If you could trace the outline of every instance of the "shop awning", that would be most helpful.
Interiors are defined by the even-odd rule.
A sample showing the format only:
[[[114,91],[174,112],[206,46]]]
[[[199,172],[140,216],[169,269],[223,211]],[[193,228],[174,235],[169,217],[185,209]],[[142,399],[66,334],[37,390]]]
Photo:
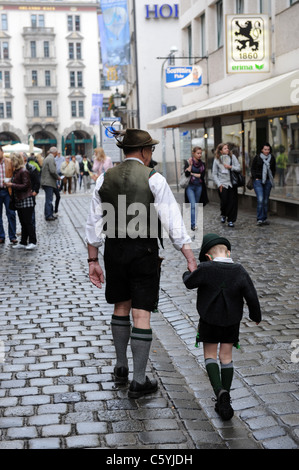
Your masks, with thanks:
[[[210,117],[231,114],[250,110],[274,108],[293,106],[299,103],[299,93],[295,91],[299,89],[299,69],[292,72],[265,80],[242,88],[234,91],[219,95],[204,101],[180,108],[149,123],[147,128],[152,129],[171,127],[179,127],[190,122]]]

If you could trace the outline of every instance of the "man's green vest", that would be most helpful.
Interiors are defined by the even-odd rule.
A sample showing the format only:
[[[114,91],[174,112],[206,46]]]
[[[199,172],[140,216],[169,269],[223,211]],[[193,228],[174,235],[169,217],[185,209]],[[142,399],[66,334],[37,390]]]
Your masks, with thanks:
[[[135,160],[125,160],[124,162],[108,170],[104,176],[104,181],[99,191],[99,194],[102,202],[104,221],[104,230],[108,237],[113,238],[123,238],[127,237],[134,238],[156,238],[160,237],[160,224],[154,206],[154,198],[149,187],[149,179],[156,171]]]

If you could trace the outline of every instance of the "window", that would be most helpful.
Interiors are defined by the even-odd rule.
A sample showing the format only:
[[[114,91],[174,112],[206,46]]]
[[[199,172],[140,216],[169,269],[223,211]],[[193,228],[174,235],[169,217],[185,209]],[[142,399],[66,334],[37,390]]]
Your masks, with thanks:
[[[299,0],[290,0],[290,6],[291,6],[299,1]]]
[[[192,58],[191,60],[192,54],[192,28],[190,24],[187,29],[188,41],[188,50],[189,64],[193,63],[192,62]]]
[[[75,50],[76,52],[76,57],[77,59],[81,59],[82,58],[81,49],[81,43],[75,43],[77,44],[71,43],[69,43],[68,48],[69,55],[69,59],[74,59],[75,57]]]
[[[202,57],[206,56],[207,51],[206,50],[206,39],[205,14],[204,14],[200,17],[201,33],[201,46],[200,53]]]
[[[36,28],[37,26],[37,15],[31,15],[31,26],[32,28]]]
[[[7,118],[11,118],[12,116],[12,109],[11,102],[7,102],[5,103],[1,102],[0,105],[0,119],[3,118],[1,119]],[[5,116],[5,112],[6,110],[6,114]]]
[[[78,87],[83,87],[83,75],[81,71],[76,72],[72,71],[70,73],[70,87],[73,88],[77,86]],[[76,81],[77,78],[77,83]]]
[[[78,109],[79,117],[84,117],[84,102],[82,101],[78,101]]]
[[[73,18],[72,16],[69,16],[67,17],[68,31],[73,31]]]
[[[39,101],[33,101],[33,116],[35,117],[39,117]]]
[[[263,14],[269,14],[267,15],[271,16],[272,10],[272,4],[271,0],[260,0],[260,13]]]
[[[239,14],[243,14],[244,12],[244,0],[236,0],[236,13]]]
[[[76,55],[77,59],[82,59],[81,48],[81,43],[76,43]]]
[[[52,101],[46,101],[46,113],[47,117],[51,117],[52,115]]]
[[[38,26],[42,28],[43,27],[45,26],[44,15],[38,15]]]
[[[51,86],[51,72],[47,70],[46,72],[45,70],[45,86]]]
[[[6,116],[7,118],[11,118],[12,116],[12,109],[11,102],[6,102]]]
[[[44,41],[44,57],[46,58],[50,57],[50,48],[49,41]]]
[[[71,115],[72,117],[76,117],[76,101],[71,101]]]
[[[218,1],[216,5],[217,13],[217,46],[218,48],[222,46],[223,46],[223,1],[221,0],[219,1]]]
[[[38,76],[37,71],[33,70],[32,73],[32,86],[38,86]]]
[[[78,101],[71,101],[71,116],[74,117],[84,117],[84,102],[80,100]]]
[[[74,45],[73,43],[69,43],[69,59],[74,59]]]
[[[77,86],[79,87],[83,87],[83,75],[81,71],[78,71],[77,74]]]
[[[4,30],[8,30],[8,27],[7,14],[2,14],[1,17],[1,29]]]
[[[5,59],[9,59],[9,47],[8,42],[3,42],[2,45],[3,58]]]
[[[4,74],[4,84],[5,88],[9,88],[11,87],[10,80],[10,73],[9,71],[5,71]]]
[[[67,18],[67,25],[68,31],[80,31],[80,16],[74,15],[76,16],[68,15]]]
[[[75,16],[75,29],[76,31],[80,31],[80,16]]]
[[[30,48],[31,58],[36,58],[36,42],[34,41],[30,41]]]
[[[71,70],[70,75],[70,86],[71,88],[75,87],[75,72],[72,72]]]

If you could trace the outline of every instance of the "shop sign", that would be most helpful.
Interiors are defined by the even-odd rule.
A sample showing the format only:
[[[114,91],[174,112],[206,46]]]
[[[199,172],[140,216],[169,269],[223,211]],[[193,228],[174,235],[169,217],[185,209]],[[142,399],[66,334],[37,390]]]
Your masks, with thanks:
[[[270,72],[270,42],[269,19],[268,15],[226,15],[226,35],[227,73],[261,73]]]
[[[185,87],[194,86],[202,86],[202,71],[201,67],[197,66],[170,66],[166,68],[166,87],[169,88]]]
[[[172,5],[170,4],[165,4],[161,5],[155,4],[153,5],[145,5],[146,10],[146,14],[145,18],[148,19],[152,19],[150,18],[156,19],[161,18],[165,19],[172,18],[179,18],[179,5],[177,4]]]

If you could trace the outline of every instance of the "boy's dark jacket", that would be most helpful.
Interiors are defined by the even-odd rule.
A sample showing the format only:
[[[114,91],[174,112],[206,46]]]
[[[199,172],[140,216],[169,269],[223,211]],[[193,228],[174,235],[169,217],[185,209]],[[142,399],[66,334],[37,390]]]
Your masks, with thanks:
[[[197,295],[197,309],[201,319],[209,324],[221,326],[228,326],[236,324],[241,321],[243,314],[244,298],[248,306],[250,319],[258,323],[261,321],[261,310],[256,290],[249,275],[242,265],[235,263],[231,263],[211,261],[201,263],[193,273],[185,272],[183,276],[183,281],[188,289],[198,288]]]

